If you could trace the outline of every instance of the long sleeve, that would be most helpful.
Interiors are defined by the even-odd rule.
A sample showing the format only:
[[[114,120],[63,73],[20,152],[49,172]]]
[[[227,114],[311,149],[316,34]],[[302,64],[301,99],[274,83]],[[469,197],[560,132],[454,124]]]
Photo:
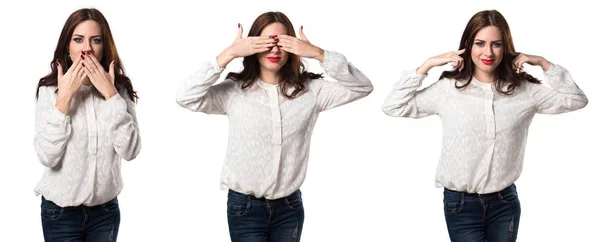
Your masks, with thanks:
[[[100,119],[108,121],[109,134],[109,138],[113,145],[116,153],[122,158],[129,161],[135,158],[139,153],[141,149],[141,139],[135,109],[135,104],[128,96],[127,92],[122,92],[115,95],[105,102],[107,112],[101,112]]]
[[[346,104],[367,96],[372,92],[373,86],[370,80],[360,71],[350,63],[346,59],[343,55],[332,51],[325,51],[324,60],[322,66],[326,74],[338,82],[323,81],[322,86],[318,88],[317,99],[319,110],[322,111]]]
[[[420,75],[413,71],[403,71],[399,81],[395,83],[391,92],[386,98],[382,107],[383,112],[389,116],[400,117],[421,118],[439,113],[439,107],[443,100],[447,95],[447,85],[444,85],[447,80],[440,80],[428,87],[421,90],[419,90],[426,75]]]
[[[578,87],[567,70],[563,67],[557,64],[551,64],[551,67],[545,72],[546,82],[550,88],[542,85],[531,85],[530,94],[536,103],[538,113],[547,114],[558,114],[577,110],[587,106],[588,100],[583,91]]]
[[[176,100],[179,105],[189,110],[203,112],[209,114],[226,114],[226,107],[228,103],[230,92],[236,83],[230,80],[226,80],[219,84],[212,86],[218,80],[223,69],[219,67],[215,60],[202,63],[200,69],[193,74],[189,78],[185,80],[183,84],[177,92]]]
[[[51,168],[59,164],[65,152],[67,144],[71,134],[71,122],[70,117],[62,113],[55,106],[56,100],[55,87],[41,87],[39,90],[39,96],[36,104],[35,121],[35,127],[34,146],[38,156],[39,161],[45,166]]]

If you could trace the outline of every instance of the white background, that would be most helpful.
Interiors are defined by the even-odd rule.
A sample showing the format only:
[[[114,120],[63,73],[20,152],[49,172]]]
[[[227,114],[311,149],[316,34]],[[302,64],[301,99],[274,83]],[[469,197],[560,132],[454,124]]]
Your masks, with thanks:
[[[314,131],[308,175],[302,188],[306,215],[302,241],[449,241],[443,214],[442,190],[434,188],[434,175],[441,146],[441,123],[436,116],[418,120],[387,117],[381,110],[381,104],[402,70],[415,68],[428,58],[457,48],[466,23],[473,14],[483,9],[498,9],[510,24],[517,51],[542,56],[567,68],[591,101],[583,110],[561,115],[537,115],[530,129],[523,173],[517,184],[522,207],[519,241],[597,241],[600,215],[598,184],[599,91],[598,62],[599,57],[597,8],[567,0],[551,3],[524,1],[415,1],[399,3],[371,0],[358,3],[335,3],[331,1],[198,1],[182,2],[170,0],[153,3],[113,1],[13,1],[0,3],[0,64],[1,76],[0,161],[0,241],[43,241],[40,217],[40,197],[34,196],[33,189],[45,168],[38,162],[33,148],[35,89],[38,80],[47,73],[60,32],[68,16],[80,7],[97,7],[108,19],[125,68],[141,98],[136,108],[143,141],[142,153],[133,161],[123,163],[124,189],[119,196],[122,219],[118,241],[229,241],[226,214],[226,191],[219,190],[219,177],[226,146],[227,118],[190,112],[175,103],[175,92],[184,79],[205,59],[213,58],[233,41],[238,21],[248,30],[254,19],[264,11],[277,10],[287,13],[297,30],[302,24],[308,38],[317,46],[342,53],[372,80],[375,90],[370,96],[351,104],[322,113]],[[435,81],[444,68],[431,70],[426,86]],[[543,79],[540,68],[528,67],[527,71]],[[310,69],[320,73],[317,61],[309,60]],[[228,70],[240,70],[240,60],[228,66]]]

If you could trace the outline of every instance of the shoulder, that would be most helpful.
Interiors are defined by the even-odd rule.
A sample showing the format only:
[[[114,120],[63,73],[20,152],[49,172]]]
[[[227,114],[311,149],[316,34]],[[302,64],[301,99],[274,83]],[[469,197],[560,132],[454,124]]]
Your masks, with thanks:
[[[56,96],[57,86],[40,86],[38,90],[38,96],[40,99],[49,97]]]

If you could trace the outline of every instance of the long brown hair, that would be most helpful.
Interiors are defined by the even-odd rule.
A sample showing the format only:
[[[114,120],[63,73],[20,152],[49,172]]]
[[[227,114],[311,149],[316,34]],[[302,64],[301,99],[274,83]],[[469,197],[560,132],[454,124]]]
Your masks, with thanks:
[[[471,49],[473,45],[476,34],[485,27],[490,26],[495,26],[499,28],[502,34],[503,52],[503,59],[496,69],[496,77],[495,90],[499,93],[509,95],[513,93],[515,88],[520,85],[522,81],[527,81],[538,84],[542,82],[525,72],[516,73],[511,66],[513,61],[519,54],[515,50],[509,26],[504,17],[497,10],[485,10],[477,13],[470,19],[463,33],[458,50],[465,49],[465,52],[461,56],[464,61],[464,67],[462,71],[455,70],[451,71],[445,71],[441,74],[440,79],[446,78],[456,80],[455,87],[459,89],[467,87],[471,82],[474,74],[475,66],[471,57]],[[462,85],[457,84],[459,81],[467,81]],[[501,88],[507,85],[506,91]]]
[[[288,59],[284,65],[279,71],[281,93],[286,97],[292,99],[299,93],[305,89],[305,82],[309,79],[316,79],[323,78],[322,74],[316,74],[307,71],[299,56],[292,53],[288,53]],[[289,36],[296,36],[293,25],[286,15],[280,12],[266,12],[257,17],[249,31],[248,36],[259,36],[263,29],[268,25],[274,23],[280,23],[284,25]],[[242,90],[251,87],[256,81],[260,73],[260,65],[256,54],[244,57],[243,62],[243,70],[238,73],[228,73],[227,77],[235,81],[242,82]],[[292,94],[288,94],[289,88],[293,88]]]
[[[36,92],[36,99],[39,95],[39,88],[43,86],[57,86],[58,71],[55,63],[59,62],[65,72],[70,68],[73,63],[69,56],[68,50],[72,35],[76,27],[81,23],[88,20],[92,20],[96,22],[101,26],[103,49],[103,58],[99,60],[104,69],[108,72],[110,63],[114,59],[115,79],[115,86],[117,91],[126,90],[130,99],[135,102],[138,96],[135,90],[134,92],[131,80],[125,74],[122,63],[118,55],[116,47],[107,21],[101,12],[93,8],[84,8],[76,11],[71,14],[67,20],[63,28],[56,47],[53,60],[50,62],[51,72],[39,80]],[[102,97],[98,90],[94,86],[93,93],[98,96]]]

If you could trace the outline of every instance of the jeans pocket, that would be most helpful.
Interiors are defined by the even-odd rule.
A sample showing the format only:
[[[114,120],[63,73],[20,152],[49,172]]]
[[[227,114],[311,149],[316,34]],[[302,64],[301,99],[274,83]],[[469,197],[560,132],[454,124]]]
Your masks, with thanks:
[[[464,205],[464,199],[462,195],[456,196],[446,196],[446,194],[445,193],[444,200],[444,212],[447,213],[452,213],[450,214],[458,213],[463,209]]]
[[[501,194],[501,198],[502,202],[507,203],[513,203],[517,201],[518,201],[518,194],[515,192],[509,192],[505,194]]]
[[[63,212],[63,209],[50,209],[42,208],[41,211],[41,217],[46,220],[58,220],[61,216]]]
[[[103,210],[106,212],[113,212],[119,210],[118,200],[116,198],[102,205]]]
[[[251,206],[249,201],[236,201],[228,200],[227,205],[227,213],[229,216],[238,217],[244,216],[247,213]]]
[[[41,209],[41,217],[45,220],[58,220],[64,212],[64,208],[61,207],[57,205],[50,201],[46,200],[42,198]]]
[[[303,208],[303,203],[300,191],[298,191],[295,195],[287,197],[285,200],[288,207],[292,209],[296,209]]]

